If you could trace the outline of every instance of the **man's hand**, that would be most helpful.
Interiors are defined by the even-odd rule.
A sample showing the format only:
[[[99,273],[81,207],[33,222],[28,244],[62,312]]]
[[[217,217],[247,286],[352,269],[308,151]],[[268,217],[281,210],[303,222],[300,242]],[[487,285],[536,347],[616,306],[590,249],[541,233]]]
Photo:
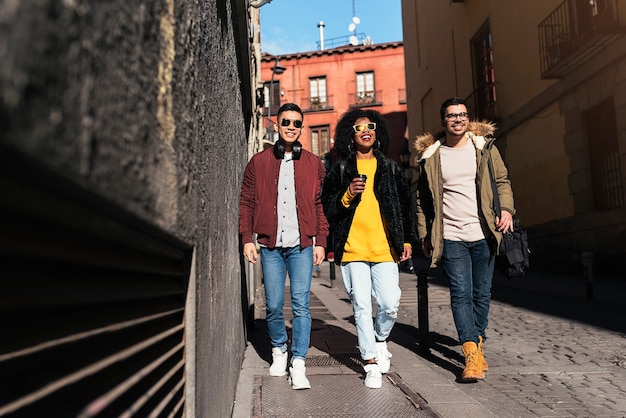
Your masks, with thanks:
[[[313,255],[313,261],[314,265],[321,265],[324,260],[325,256],[325,251],[324,247],[319,246],[315,246],[314,248]]]
[[[499,217],[496,216],[496,227],[500,232],[505,233],[509,231],[513,232],[513,218],[511,213],[505,210],[501,210],[501,216]]]
[[[257,262],[258,255],[255,244],[253,243],[247,243],[243,245],[243,254],[247,261],[256,264]]]

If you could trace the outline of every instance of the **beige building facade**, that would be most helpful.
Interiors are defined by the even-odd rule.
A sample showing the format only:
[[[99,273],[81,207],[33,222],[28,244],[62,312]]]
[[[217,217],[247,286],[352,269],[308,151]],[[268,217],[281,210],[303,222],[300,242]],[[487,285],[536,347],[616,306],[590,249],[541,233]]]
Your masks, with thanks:
[[[529,2],[477,0],[432,2],[428,0],[402,0],[409,139],[423,132],[439,130],[439,106],[445,99],[455,96],[467,99],[472,117],[495,121],[498,127],[496,143],[507,164],[513,185],[518,214],[528,228],[533,264],[538,268],[562,272],[582,271],[581,254],[593,253],[597,273],[617,274],[617,260],[626,254],[626,121],[626,0],[534,0]]]

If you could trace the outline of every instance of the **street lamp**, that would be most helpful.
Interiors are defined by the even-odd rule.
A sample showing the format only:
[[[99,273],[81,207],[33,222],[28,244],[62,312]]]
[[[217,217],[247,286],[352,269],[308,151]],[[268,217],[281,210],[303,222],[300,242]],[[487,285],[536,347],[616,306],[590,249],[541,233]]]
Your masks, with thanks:
[[[267,119],[269,124],[269,128],[266,134],[267,139],[274,143],[273,134],[273,128],[271,118],[272,101],[274,88],[274,77],[276,74],[280,75],[287,69],[280,65],[279,59],[280,58],[276,57],[274,65],[272,68],[272,74],[270,84],[269,97],[268,104]],[[268,137],[271,130],[272,138]]]
[[[258,3],[253,3],[249,4],[249,7],[258,8],[259,8],[266,4],[268,4],[273,0],[263,0],[261,1],[256,2]]]

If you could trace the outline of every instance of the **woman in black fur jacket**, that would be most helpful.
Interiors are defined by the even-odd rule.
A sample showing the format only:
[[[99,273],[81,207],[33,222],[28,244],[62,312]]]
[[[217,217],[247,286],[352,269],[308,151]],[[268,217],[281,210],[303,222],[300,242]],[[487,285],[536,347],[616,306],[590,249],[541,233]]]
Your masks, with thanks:
[[[382,384],[382,374],[389,371],[391,354],[387,350],[386,341],[395,323],[400,300],[399,275],[398,264],[410,258],[412,251],[412,243],[418,242],[416,227],[416,217],[406,179],[397,164],[385,155],[390,143],[387,125],[381,114],[372,110],[353,109],[343,115],[336,128],[335,146],[343,158],[332,166],[326,176],[322,192],[322,201],[325,213],[332,226],[334,241],[335,262],[340,265],[345,287],[353,307],[360,351],[365,364],[365,386],[372,388],[380,388]],[[377,302],[376,319],[372,320],[372,294]]]

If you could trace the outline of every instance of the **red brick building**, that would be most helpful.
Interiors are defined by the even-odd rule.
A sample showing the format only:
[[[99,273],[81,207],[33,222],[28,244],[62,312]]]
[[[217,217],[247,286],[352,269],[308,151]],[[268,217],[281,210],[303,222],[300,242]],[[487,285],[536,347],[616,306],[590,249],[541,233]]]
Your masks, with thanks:
[[[402,42],[354,46],[349,45],[331,49],[282,55],[263,54],[260,74],[264,82],[263,95],[264,99],[263,116],[270,140],[273,133],[268,111],[271,106],[271,120],[275,122],[275,116],[280,105],[289,102],[297,103],[305,113],[305,129],[301,138],[304,148],[322,157],[332,148],[336,123],[343,113],[352,107],[364,107],[373,109],[383,114],[388,122],[392,141],[388,154],[397,161],[408,161],[406,134],[406,97],[404,67],[404,50]]]

